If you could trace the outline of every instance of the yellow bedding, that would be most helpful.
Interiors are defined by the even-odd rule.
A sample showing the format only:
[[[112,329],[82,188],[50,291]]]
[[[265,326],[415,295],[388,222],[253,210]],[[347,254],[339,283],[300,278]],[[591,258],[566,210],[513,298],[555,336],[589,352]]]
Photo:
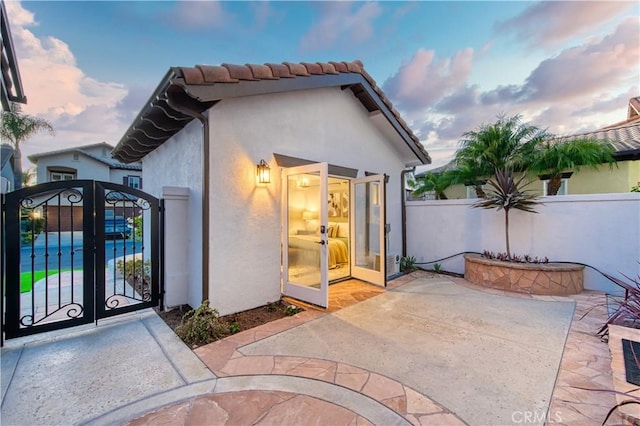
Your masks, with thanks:
[[[344,241],[337,238],[328,238],[328,266],[330,269],[336,267],[340,264],[348,263],[349,257],[348,248]],[[321,245],[317,243],[320,237],[316,235],[290,235],[288,243],[290,248],[295,248],[304,250],[306,252],[315,254],[314,258],[317,259]]]

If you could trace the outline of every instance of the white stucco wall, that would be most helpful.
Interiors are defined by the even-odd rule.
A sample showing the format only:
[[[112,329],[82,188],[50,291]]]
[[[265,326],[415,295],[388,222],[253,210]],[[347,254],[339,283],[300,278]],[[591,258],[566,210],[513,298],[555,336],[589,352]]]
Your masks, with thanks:
[[[543,205],[537,207],[538,215],[514,210],[510,214],[510,240],[512,253],[546,257],[553,261],[570,261],[588,264],[602,271],[620,278],[622,273],[635,278],[640,272],[640,194],[628,193],[624,194],[603,194],[542,197]],[[496,252],[505,252],[504,231],[504,211],[471,208],[472,200],[444,200],[439,201],[409,202],[407,207],[408,255],[415,256],[418,262],[428,262],[465,251],[481,252],[486,249]],[[591,269],[585,268],[585,288],[619,294],[621,289]],[[442,263],[443,269],[460,273],[464,272],[464,261],[461,256]]]
[[[188,223],[188,234],[187,245],[189,270],[187,297],[191,306],[195,308],[202,302],[202,162],[203,155],[202,138],[202,127],[198,121],[194,120],[181,131],[143,159],[143,190],[157,197],[162,197],[162,188],[168,186],[189,188]],[[172,282],[167,280],[166,287],[171,286]],[[166,223],[166,227],[171,227],[171,223]],[[171,245],[171,240],[166,242]]]
[[[387,188],[387,223],[391,223],[390,252],[401,252],[401,215],[400,174],[405,165],[395,149],[369,121],[368,112],[354,97],[350,91],[341,91],[338,87],[309,91],[231,99],[220,102],[209,111],[211,127],[211,230],[209,242],[210,252],[210,299],[223,315],[255,307],[280,298],[280,224],[280,172],[273,157],[275,153],[359,169],[360,178],[365,171],[388,174],[390,178]],[[256,184],[255,168],[260,159],[265,159],[272,168],[272,184],[261,187]],[[147,162],[144,166],[146,184]]]

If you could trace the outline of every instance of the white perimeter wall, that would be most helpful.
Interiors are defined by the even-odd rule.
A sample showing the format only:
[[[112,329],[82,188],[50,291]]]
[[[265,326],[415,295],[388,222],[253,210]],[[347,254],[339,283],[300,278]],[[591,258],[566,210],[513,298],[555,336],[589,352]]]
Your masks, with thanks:
[[[211,132],[211,179],[210,300],[222,315],[255,307],[280,298],[280,266],[281,262],[280,173],[273,157],[275,153],[359,169],[360,177],[367,171],[391,175],[387,190],[387,223],[391,223],[390,246],[392,252],[401,252],[401,217],[400,174],[404,165],[393,147],[369,121],[368,113],[348,90],[342,91],[338,87],[316,90],[224,100],[209,110]],[[260,159],[265,159],[272,168],[272,183],[261,187],[256,184],[255,168]],[[145,186],[148,167],[145,161]]]
[[[638,277],[640,269],[640,193],[559,196],[541,198],[545,205],[537,207],[538,215],[514,210],[510,214],[510,240],[512,253],[546,257],[553,261],[569,261],[585,263],[617,277],[623,273],[631,277]],[[486,249],[496,252],[506,252],[504,234],[504,211],[471,208],[472,200],[407,202],[408,255],[415,256],[418,262],[427,262],[465,251],[481,252]],[[585,288],[620,294],[620,288],[591,269],[585,268]],[[460,273],[464,273],[464,262],[461,256],[442,263],[443,269]]]
[[[200,305],[202,301],[202,160],[203,153],[202,140],[202,125],[196,120],[192,120],[185,128],[143,159],[143,190],[159,198],[162,194],[162,188],[166,186],[189,188],[188,226],[187,253],[189,274],[188,279],[188,303],[194,308]],[[164,256],[171,256],[171,249],[184,250],[184,248],[172,246],[171,241],[167,241],[168,250]],[[170,286],[172,282],[167,282],[165,286]],[[171,227],[171,223],[166,223],[167,227]]]

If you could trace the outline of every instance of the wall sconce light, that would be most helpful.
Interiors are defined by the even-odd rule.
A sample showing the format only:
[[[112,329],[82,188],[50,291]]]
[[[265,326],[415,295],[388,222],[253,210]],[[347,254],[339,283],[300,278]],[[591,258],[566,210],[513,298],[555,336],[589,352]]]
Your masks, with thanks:
[[[310,220],[318,219],[318,212],[305,210],[304,212],[303,210],[302,216],[303,220],[307,221]]]
[[[258,164],[257,167],[257,177],[258,183],[262,184],[266,184],[271,182],[270,170],[270,166],[266,163],[266,161],[262,159]]]

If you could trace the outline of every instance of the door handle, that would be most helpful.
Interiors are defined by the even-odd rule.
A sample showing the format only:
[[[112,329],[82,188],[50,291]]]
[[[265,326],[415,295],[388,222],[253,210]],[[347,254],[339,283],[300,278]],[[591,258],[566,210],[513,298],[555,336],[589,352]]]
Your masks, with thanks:
[[[316,241],[317,244],[325,245],[327,243],[323,240],[319,241]]]

